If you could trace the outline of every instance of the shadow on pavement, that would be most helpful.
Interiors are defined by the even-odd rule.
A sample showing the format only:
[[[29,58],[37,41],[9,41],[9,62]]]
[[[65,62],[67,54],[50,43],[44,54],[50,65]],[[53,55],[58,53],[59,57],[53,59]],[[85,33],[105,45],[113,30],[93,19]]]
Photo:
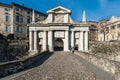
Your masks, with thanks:
[[[14,75],[18,76],[22,74],[26,71],[33,68],[37,67],[44,63],[51,55],[52,57],[53,52],[46,52],[43,54],[39,54],[39,56],[34,57],[38,60],[36,60],[31,64],[24,68],[19,70],[15,73],[9,73],[8,75],[1,77],[0,76],[0,80],[3,78],[3,80],[6,80],[7,77],[8,78],[14,77]],[[4,79],[4,78],[5,78],[5,79]]]
[[[51,56],[52,56],[53,52],[46,52],[46,53],[42,55],[39,59],[39,60],[36,61],[28,67],[27,66],[24,70],[30,69],[36,67],[40,66],[42,64]]]

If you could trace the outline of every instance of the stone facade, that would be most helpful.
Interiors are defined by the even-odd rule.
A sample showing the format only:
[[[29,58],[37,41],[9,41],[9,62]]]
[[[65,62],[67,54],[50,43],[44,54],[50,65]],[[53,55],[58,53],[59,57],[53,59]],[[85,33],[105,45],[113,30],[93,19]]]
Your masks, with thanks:
[[[9,34],[14,34],[15,39],[27,39],[28,35],[28,29],[27,24],[31,23],[32,19],[32,11],[34,11],[30,8],[25,7],[24,5],[20,5],[15,3],[9,4],[0,3],[0,12],[1,12],[0,16],[1,14],[0,19],[0,33],[4,34],[5,36]],[[37,21],[44,20],[47,16],[47,15],[37,11],[35,11],[35,21]]]
[[[98,25],[99,25],[98,34],[98,41],[109,41],[120,40],[120,18],[113,16],[108,20],[104,20],[100,21]]]
[[[89,38],[90,41],[97,41],[98,39],[98,22],[91,21],[87,21],[88,24],[90,25]]]
[[[9,5],[0,3],[0,13],[1,11],[0,16],[1,14],[0,19],[0,33],[4,34],[5,35],[12,33],[13,33],[13,29],[11,29],[13,25],[13,16],[12,18],[13,14],[13,10],[11,6]],[[9,28],[9,30],[6,29]],[[8,26],[9,26],[9,27],[8,28]]]
[[[38,46],[42,45],[41,46],[41,50],[46,51],[46,50],[53,51],[54,51],[54,45],[53,45],[55,41],[56,38],[58,38],[62,40],[63,42],[63,51],[70,51],[71,49],[72,48],[76,46],[78,47],[78,50],[87,51],[88,51],[88,39],[89,25],[86,24],[86,22],[76,22],[72,21],[71,16],[70,18],[71,11],[63,7],[59,6],[57,7],[52,9],[48,11],[47,10],[48,15],[47,19],[44,21],[40,21],[31,23],[29,26],[29,42],[30,47],[29,51],[32,52],[37,53],[39,49]]]

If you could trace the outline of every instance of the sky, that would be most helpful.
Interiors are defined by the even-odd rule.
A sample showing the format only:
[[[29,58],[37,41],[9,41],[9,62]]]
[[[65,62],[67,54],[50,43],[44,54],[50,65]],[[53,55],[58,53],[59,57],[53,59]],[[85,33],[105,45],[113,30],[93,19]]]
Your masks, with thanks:
[[[81,21],[82,19],[82,14],[84,9],[86,12],[87,21],[98,21],[102,19],[107,19],[111,17],[111,16],[115,16],[120,17],[120,0],[0,0],[0,2],[6,3],[9,4],[12,2],[18,3],[19,4],[23,4],[27,7],[32,8],[36,10],[41,12],[46,13],[46,11],[53,8],[57,6],[62,6],[71,10],[72,12],[71,16],[74,21]]]

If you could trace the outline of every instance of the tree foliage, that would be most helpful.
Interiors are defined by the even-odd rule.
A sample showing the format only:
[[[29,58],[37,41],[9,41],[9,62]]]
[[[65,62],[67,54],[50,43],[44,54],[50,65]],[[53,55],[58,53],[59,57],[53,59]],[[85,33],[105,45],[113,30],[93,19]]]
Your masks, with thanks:
[[[4,35],[2,34],[0,34],[0,39],[4,39]]]
[[[13,40],[14,38],[14,34],[10,34],[6,36],[6,40],[7,39]]]

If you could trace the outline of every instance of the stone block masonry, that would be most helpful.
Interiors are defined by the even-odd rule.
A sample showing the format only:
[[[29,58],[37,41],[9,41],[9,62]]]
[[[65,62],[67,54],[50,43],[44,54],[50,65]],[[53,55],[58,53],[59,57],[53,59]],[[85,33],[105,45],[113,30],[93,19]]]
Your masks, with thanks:
[[[115,80],[120,80],[120,62],[118,62],[110,60],[96,56],[88,53],[82,52],[77,51],[77,52],[74,53],[79,56],[80,56],[84,59],[90,62],[96,66],[108,72],[114,76],[115,78]]]
[[[0,63],[0,78],[8,75],[11,73],[15,73],[21,70],[22,70],[32,64],[38,60],[43,56],[46,55],[46,52],[42,52],[39,54],[37,54],[33,56],[27,57],[23,59],[12,61],[8,62]]]

